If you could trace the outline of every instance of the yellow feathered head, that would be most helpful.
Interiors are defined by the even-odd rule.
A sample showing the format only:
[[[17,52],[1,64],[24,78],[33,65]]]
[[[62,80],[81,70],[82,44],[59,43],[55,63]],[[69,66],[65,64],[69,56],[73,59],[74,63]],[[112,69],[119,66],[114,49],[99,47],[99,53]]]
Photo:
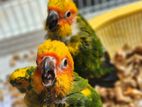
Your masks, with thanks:
[[[75,21],[76,21],[76,17],[78,13],[78,10],[74,2],[72,1],[74,0],[49,0],[48,5],[48,16],[46,22],[46,28],[48,31],[49,36],[51,35],[53,36],[58,34],[58,36],[63,37],[65,37],[71,35],[72,31],[72,26]]]
[[[47,40],[39,46],[38,50],[37,59],[37,72],[33,75],[35,76],[34,78],[35,84],[39,83],[38,87],[43,87],[47,88],[52,87],[51,90],[52,91],[58,95],[63,96],[69,93],[72,87],[73,75],[74,65],[73,60],[71,54],[70,54],[68,49],[65,45],[65,44],[59,41],[55,41]]]

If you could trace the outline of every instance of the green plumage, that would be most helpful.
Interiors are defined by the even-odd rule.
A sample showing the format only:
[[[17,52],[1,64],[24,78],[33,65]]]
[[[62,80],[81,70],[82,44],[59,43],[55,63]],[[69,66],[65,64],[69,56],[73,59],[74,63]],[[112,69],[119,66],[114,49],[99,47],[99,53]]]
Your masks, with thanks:
[[[27,86],[27,90],[29,91],[25,91],[26,95],[25,96],[25,101],[28,107],[98,107],[102,107],[102,103],[100,97],[97,93],[94,88],[93,88],[89,85],[87,80],[82,78],[76,73],[74,73],[74,75],[73,88],[69,94],[65,97],[61,99],[54,99],[56,100],[55,104],[48,104],[48,106],[47,105],[45,102],[43,104],[43,100],[46,99],[44,95],[46,95],[46,93],[38,94],[31,88],[30,91]],[[19,88],[17,89],[21,89],[26,87],[23,85],[19,85],[12,82],[11,81],[14,81],[14,79],[13,79],[9,81],[14,86]],[[32,72],[36,71],[35,70],[33,66],[32,70],[30,66],[29,69],[26,69],[25,72],[30,71],[30,73],[33,74]],[[16,78],[22,77],[19,75],[19,77],[15,78],[15,81],[16,83],[22,82],[22,81],[17,81],[20,80]],[[25,75],[25,79],[24,81],[24,77],[21,78],[23,78],[23,83],[26,79],[27,81],[27,77]],[[29,84],[30,85],[32,86],[32,82],[29,81]],[[30,81],[31,77],[28,77],[28,78]],[[17,72],[21,72],[20,70]],[[29,75],[31,76],[33,75]],[[84,91],[85,90],[87,91]]]
[[[71,93],[67,96],[67,104],[71,105],[68,107],[102,107],[102,103],[100,97],[97,93],[94,88],[89,85],[87,80],[85,79],[84,79],[78,75],[79,74],[74,73],[75,77],[73,85],[73,89]],[[84,90],[90,91],[89,92],[89,94],[87,95],[85,95],[81,92]]]
[[[103,55],[103,48],[101,44],[99,39],[96,37],[95,33],[85,20],[80,16],[78,16],[77,21],[78,26],[80,30],[79,33],[71,38],[70,42],[67,43],[67,45],[71,43],[78,44],[76,43],[80,42],[79,49],[76,54],[72,53],[74,59],[75,65],[75,71],[78,71],[79,74],[84,77],[88,76],[88,78],[100,77],[106,73],[107,73],[105,69],[103,71],[101,67],[102,64],[101,59]]]
[[[95,32],[84,18],[80,15],[77,16],[77,21],[75,22],[77,26],[79,32],[76,34],[75,35],[71,34],[70,39],[62,38],[56,38],[58,37],[53,35],[57,35],[56,32],[52,32],[52,34],[50,34],[49,33],[48,38],[53,39],[57,39],[62,41],[66,44],[70,51],[72,55],[74,60],[75,70],[81,76],[89,80],[89,81],[93,86],[94,84],[95,79],[97,79],[101,78],[106,75],[112,72],[114,72],[114,66],[106,66],[105,60],[105,52],[103,47],[100,41],[96,35]],[[108,63],[110,64],[109,60]]]
[[[28,66],[30,67],[21,68],[14,71],[10,76],[9,81],[12,85],[13,86],[17,88],[21,93],[24,93],[32,89],[32,88],[31,84],[32,80],[31,78],[34,72],[36,67],[32,66]]]
[[[67,43],[67,45],[72,42],[76,43],[79,42],[80,42],[80,44],[79,49],[77,54],[74,54],[72,53],[74,59],[75,65],[75,71],[78,71],[79,74],[84,77],[89,76],[86,78],[99,78],[112,71],[113,68],[108,68],[103,66],[104,60],[103,60],[105,53],[102,45],[100,41],[96,35],[94,31],[86,21],[79,15],[77,19],[77,23],[79,27],[80,31],[79,33],[71,38],[70,42]]]

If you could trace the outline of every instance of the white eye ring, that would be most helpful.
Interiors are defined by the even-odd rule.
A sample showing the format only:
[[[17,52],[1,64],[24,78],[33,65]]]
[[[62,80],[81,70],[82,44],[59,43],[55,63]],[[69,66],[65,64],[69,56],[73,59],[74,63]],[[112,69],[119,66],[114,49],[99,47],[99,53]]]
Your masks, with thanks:
[[[71,16],[71,12],[69,11],[68,10],[65,14],[65,18],[67,18]]]
[[[64,58],[61,63],[61,67],[60,65],[61,69],[65,69],[67,67],[68,63],[67,58]]]

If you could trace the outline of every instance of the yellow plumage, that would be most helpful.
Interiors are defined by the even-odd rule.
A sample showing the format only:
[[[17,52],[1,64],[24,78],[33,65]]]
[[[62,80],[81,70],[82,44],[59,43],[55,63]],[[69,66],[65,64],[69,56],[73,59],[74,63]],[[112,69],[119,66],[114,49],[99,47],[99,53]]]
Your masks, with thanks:
[[[72,1],[73,0],[49,0],[48,5],[48,7],[53,7],[51,6],[56,7],[58,7],[61,11],[65,12],[63,11],[69,10],[73,8],[74,8],[75,11],[79,11],[78,10],[75,5]]]
[[[66,36],[71,34],[72,32],[72,30],[69,24],[63,23],[65,24],[61,24],[64,25],[59,29],[61,30],[57,31],[61,36],[62,37],[66,37]]]
[[[76,43],[71,43],[67,45],[70,52],[74,55],[78,53],[79,52],[79,48],[81,44],[80,42]]]
[[[91,93],[90,89],[86,88],[82,90],[81,93],[85,96],[90,96],[91,94]]]
[[[9,77],[9,82],[14,86],[19,89],[19,91],[23,93],[31,89],[32,88],[31,85],[31,75],[32,77],[34,70],[35,72],[35,67],[33,66],[28,66],[30,67],[21,68],[14,71]]]
[[[39,45],[38,50],[38,56],[45,54],[48,52],[49,53],[59,53],[57,55],[61,57],[62,56],[65,54],[69,55],[70,57],[68,49],[65,45],[65,44],[59,41],[55,40],[54,41],[50,40],[46,40],[43,44]]]
[[[18,86],[15,87],[22,90],[20,85],[22,84],[20,83],[19,85],[19,78],[20,76],[22,81],[25,82],[27,76],[29,84],[24,90],[26,91],[25,98],[24,97],[27,107],[55,107],[64,105],[67,107],[71,105],[74,105],[71,107],[76,107],[76,104],[73,104],[78,102],[82,104],[81,105],[85,105],[85,107],[92,107],[95,105],[100,105],[94,107],[100,107],[101,103],[99,98],[98,96],[92,87],[88,84],[87,80],[85,80],[77,75],[77,74],[73,73],[74,67],[73,59],[72,58],[67,47],[66,47],[64,43],[57,41],[46,40],[46,41],[41,44],[38,49],[37,58],[37,67],[31,67],[20,69],[16,71],[10,76],[10,80],[14,80],[15,81],[10,81],[13,86],[16,82]],[[94,94],[93,98],[92,99],[92,94]],[[83,104],[82,101],[79,101],[83,99]],[[54,83],[50,85],[51,82]],[[53,64],[53,66],[51,65],[49,64]],[[43,77],[47,75],[45,78]],[[28,88],[31,87],[30,89]],[[23,80],[24,77],[24,81]]]
[[[70,54],[68,49],[65,45],[65,44],[59,41],[55,40],[54,41],[50,40],[46,40],[43,44],[39,45],[37,55],[38,55],[37,58],[38,60],[38,56],[40,58],[41,57],[48,53],[48,54],[57,53],[56,56],[58,56],[61,60],[65,55],[68,56],[72,64],[74,64],[73,61],[72,56]]]
[[[55,86],[51,89],[53,93],[54,92],[57,96],[64,96],[68,94],[72,88],[71,85],[72,87],[73,75],[73,70],[74,66],[72,65],[74,65],[73,60],[71,54],[70,54],[68,49],[63,42],[62,42],[55,40],[54,41],[50,40],[46,40],[45,42],[41,44],[38,48],[37,61],[38,64],[42,61],[43,57],[50,55],[53,56],[58,59],[57,64],[60,64],[61,62],[64,58],[68,58],[72,67],[72,69],[68,69],[64,71],[59,72],[57,73]],[[33,77],[34,87],[36,90],[36,92],[41,92],[43,89],[41,82],[41,78],[40,73],[36,72],[37,73],[34,73]],[[39,88],[40,87],[42,88]]]
[[[71,76],[69,79],[69,75],[65,74],[63,74],[63,75],[57,78],[57,81],[55,87],[55,93],[56,91],[57,95],[62,96],[64,96],[70,93],[71,90],[73,85],[72,86],[72,82],[73,80]]]
[[[11,81],[16,79],[17,78],[21,77],[22,78],[23,77],[28,79],[29,77],[30,76],[26,74],[28,73],[24,71],[27,71],[29,68],[28,67],[26,68],[18,69],[13,72],[10,76],[9,80]]]

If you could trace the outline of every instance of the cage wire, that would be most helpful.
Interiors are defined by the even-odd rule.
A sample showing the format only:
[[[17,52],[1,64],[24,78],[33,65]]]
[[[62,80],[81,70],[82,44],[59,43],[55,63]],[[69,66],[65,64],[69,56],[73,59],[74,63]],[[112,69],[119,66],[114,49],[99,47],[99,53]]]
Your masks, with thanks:
[[[18,35],[28,32],[32,32],[33,30],[37,30],[42,28],[43,26],[43,22],[45,18],[47,15],[46,8],[47,4],[47,0],[7,0],[7,1],[1,4],[0,7],[0,39],[3,39]]]
[[[3,56],[9,54],[15,53],[16,51],[20,51],[26,49],[30,49],[39,45],[44,39],[45,32],[44,31],[44,24],[47,17],[47,4],[48,0],[0,0],[0,56]],[[110,10],[115,7],[129,3],[131,3],[136,1],[138,0],[74,0],[77,5],[79,9],[81,14],[87,19],[94,17],[94,16],[99,14],[102,12]]]
[[[5,2],[1,2],[0,5],[0,40],[8,38],[15,36],[19,36],[23,34],[28,32],[32,32],[41,29],[43,29],[44,23],[45,18],[46,20],[47,14],[47,4],[48,0],[1,0]],[[79,8],[81,13],[86,16],[90,16],[94,15],[91,13],[97,13],[104,10],[124,4],[132,2],[137,0],[74,0]]]

